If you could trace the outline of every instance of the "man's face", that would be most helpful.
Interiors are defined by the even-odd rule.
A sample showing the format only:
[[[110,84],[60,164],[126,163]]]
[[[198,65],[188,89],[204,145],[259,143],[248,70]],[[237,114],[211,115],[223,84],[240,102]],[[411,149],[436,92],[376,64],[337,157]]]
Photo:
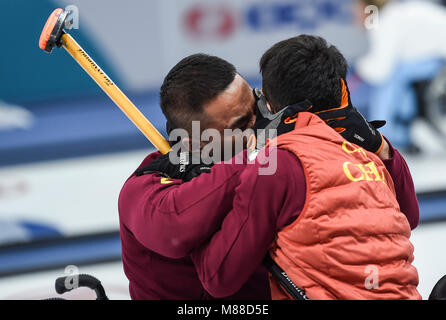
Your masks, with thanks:
[[[204,110],[203,119],[207,119],[201,122],[201,130],[212,129],[216,129],[221,134],[221,142],[222,148],[225,146],[234,148],[236,141],[240,142],[244,137],[240,134],[233,136],[224,136],[224,129],[239,130],[243,131],[253,128],[256,118],[255,114],[256,102],[251,87],[241,76],[237,75],[233,81],[224,92],[204,106]],[[245,145],[246,141],[242,144]]]

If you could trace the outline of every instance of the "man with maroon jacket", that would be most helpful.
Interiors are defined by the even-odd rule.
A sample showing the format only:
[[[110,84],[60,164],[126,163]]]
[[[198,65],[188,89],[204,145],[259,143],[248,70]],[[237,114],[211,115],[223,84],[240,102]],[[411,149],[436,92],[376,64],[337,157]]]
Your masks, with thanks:
[[[240,232],[252,209],[244,207],[233,208],[233,203],[243,192],[236,191],[244,170],[259,170],[255,165],[219,163],[212,167],[212,171],[184,183],[199,174],[203,167],[191,167],[182,172],[168,162],[168,158],[157,153],[149,155],[124,185],[119,201],[123,261],[125,272],[130,281],[130,292],[133,299],[210,299],[214,296],[232,299],[270,299],[270,294],[267,273],[260,263],[276,230],[290,223],[302,209],[305,201],[305,178],[293,155],[280,149],[277,155],[277,173],[273,175],[264,175],[253,181],[259,201],[253,204],[247,198],[245,203],[255,207],[257,219],[250,219],[252,232]],[[245,129],[253,126],[255,118],[255,99],[249,87],[230,64],[220,59],[203,55],[196,55],[184,59],[168,73],[161,90],[161,107],[172,127],[190,129],[192,120],[199,120],[203,129],[214,128],[221,132],[225,129]],[[409,170],[399,153],[382,140],[382,158],[394,181],[398,201],[413,229],[418,223],[418,206]],[[225,222],[219,234],[223,250],[236,241],[239,234],[247,241],[243,241],[231,251],[231,259],[226,263],[220,255],[213,261],[206,261],[215,274],[203,275],[197,250],[194,254],[198,274],[189,255],[194,249],[198,248],[220,229],[226,215],[235,209],[242,213],[232,221],[234,230]],[[249,264],[242,267],[237,263],[237,257],[252,258]],[[253,253],[244,249],[254,242],[258,247]],[[265,235],[258,235],[255,230],[269,230]],[[285,202],[291,205],[277,214]],[[276,195],[282,193],[283,197],[271,197],[272,189]]]
[[[144,170],[135,173],[126,181],[119,198],[120,224],[124,270],[130,282],[130,294],[133,299],[213,299],[202,286],[189,255],[190,252],[212,236],[218,228],[226,214],[231,210],[236,187],[239,183],[239,175],[246,165],[232,165],[218,164],[213,167],[211,174],[206,174],[188,183],[181,181],[191,179],[202,167],[191,166],[183,173],[165,171],[172,180],[158,174],[143,174]],[[161,89],[161,106],[169,124],[169,131],[174,128],[183,128],[190,132],[193,119],[199,121],[202,131],[209,128],[218,129],[222,134],[224,129],[245,129],[253,126],[255,119],[255,100],[252,90],[245,80],[237,74],[234,66],[219,58],[202,54],[198,54],[183,59],[167,75]],[[260,267],[253,275],[230,299],[269,299],[270,295],[266,270]],[[144,169],[148,165],[156,163],[162,164],[165,159],[169,168],[169,158],[156,152],[147,157],[137,169]],[[216,214],[209,215],[208,211],[210,207],[218,209]]]
[[[191,254],[201,280],[206,290],[215,297],[225,297],[235,292],[261,263],[268,251],[272,259],[267,260],[269,264],[274,263],[287,273],[286,279],[271,278],[272,299],[308,298],[313,299],[421,299],[417,291],[418,273],[413,264],[413,247],[409,240],[410,230],[417,226],[419,219],[418,204],[409,170],[402,156],[388,144],[375,127],[384,125],[379,121],[368,123],[352,105],[345,80],[347,67],[344,57],[338,50],[319,37],[303,35],[276,43],[263,56],[260,62],[264,93],[275,116],[267,121],[258,118],[255,127],[277,129],[279,137],[266,147],[277,152],[277,169],[274,175],[262,175],[258,173],[268,153],[263,148],[252,165],[247,165],[240,177],[241,184],[237,187],[232,209],[212,238]],[[299,289],[287,286],[290,278]],[[392,179],[384,178],[388,171]]]

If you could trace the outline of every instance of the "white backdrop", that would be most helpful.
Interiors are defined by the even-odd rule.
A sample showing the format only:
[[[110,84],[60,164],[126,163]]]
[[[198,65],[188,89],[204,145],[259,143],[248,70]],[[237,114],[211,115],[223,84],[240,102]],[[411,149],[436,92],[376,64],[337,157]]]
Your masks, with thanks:
[[[365,38],[354,24],[351,15],[352,0],[216,0],[209,1],[199,0],[133,0],[129,2],[102,0],[53,0],[63,7],[69,4],[75,4],[79,10],[80,31],[88,34],[111,61],[124,81],[126,87],[137,90],[152,87],[158,88],[169,69],[181,59],[189,54],[201,52],[217,55],[233,63],[244,76],[251,77],[258,77],[258,62],[263,52],[278,41],[303,33],[308,33],[321,35],[338,47],[349,59],[353,59],[365,50]]]

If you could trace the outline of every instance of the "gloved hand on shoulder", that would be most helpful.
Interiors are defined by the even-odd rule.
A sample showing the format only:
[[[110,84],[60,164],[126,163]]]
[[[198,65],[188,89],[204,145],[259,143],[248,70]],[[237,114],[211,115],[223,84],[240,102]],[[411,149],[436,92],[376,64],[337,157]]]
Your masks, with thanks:
[[[142,168],[138,169],[135,173],[136,176],[141,176],[147,174],[157,173],[172,179],[179,179],[187,182],[200,175],[203,173],[210,173],[213,163],[209,164],[205,164],[200,157],[200,154],[183,152],[177,157],[172,156],[172,159],[180,161],[171,161],[170,157],[170,153],[163,155],[159,157],[148,165]]]
[[[385,125],[387,121],[376,121],[368,122],[360,112],[352,105],[348,88],[344,79],[341,79],[342,85],[342,101],[340,107],[319,111],[314,113],[317,115],[336,131],[342,135],[345,139],[371,152],[378,154],[381,150],[385,142],[381,133],[377,130]]]
[[[317,115],[336,131],[342,135],[345,139],[367,150],[378,154],[381,150],[385,143],[382,134],[377,130],[385,125],[387,121],[376,121],[368,122],[358,110],[352,105],[348,88],[344,79],[341,79],[342,85],[342,99],[340,107],[328,108],[324,110],[313,111],[311,102],[307,100],[288,106],[274,115],[267,107],[266,100],[259,90],[255,90],[255,94],[257,99],[257,118],[255,126],[257,137],[257,149],[262,148],[262,141],[266,141],[267,138],[275,138],[268,131],[268,129],[276,129],[278,135],[292,131],[295,126],[293,120],[297,117],[299,112],[311,112]]]
[[[256,150],[260,150],[266,143],[267,139],[272,139],[276,137],[289,132],[293,130],[295,126],[295,120],[299,112],[304,112],[311,108],[312,105],[310,101],[306,100],[302,102],[289,106],[274,114],[268,108],[266,99],[260,90],[254,88],[254,94],[257,100],[256,117],[256,122],[254,126],[254,130],[256,134],[257,142]]]

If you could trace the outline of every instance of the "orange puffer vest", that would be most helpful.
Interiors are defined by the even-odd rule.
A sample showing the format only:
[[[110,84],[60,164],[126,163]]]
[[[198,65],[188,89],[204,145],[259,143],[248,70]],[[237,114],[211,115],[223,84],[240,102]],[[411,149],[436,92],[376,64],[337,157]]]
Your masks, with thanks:
[[[348,142],[316,116],[307,112],[299,113],[294,131],[280,136],[270,144],[294,153],[303,165],[307,186],[305,206],[297,220],[280,231],[270,249],[270,255],[296,285],[305,290],[309,299],[422,299],[417,291],[418,277],[416,268],[411,264],[413,260],[413,247],[409,240],[411,232],[409,224],[404,214],[400,210],[396,197],[392,179],[381,160],[376,155]],[[289,295],[275,280],[271,278],[272,299],[289,299]]]

